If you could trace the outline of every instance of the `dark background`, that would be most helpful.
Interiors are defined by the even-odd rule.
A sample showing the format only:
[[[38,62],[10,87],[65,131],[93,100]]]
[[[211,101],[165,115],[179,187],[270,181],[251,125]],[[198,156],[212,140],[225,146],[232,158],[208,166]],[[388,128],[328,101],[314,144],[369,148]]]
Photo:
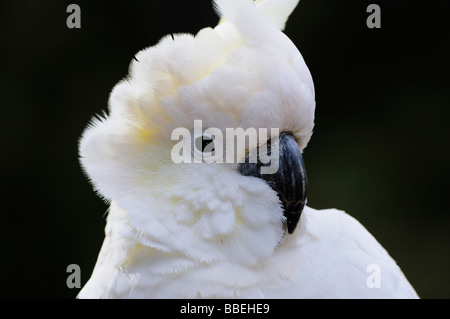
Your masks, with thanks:
[[[450,271],[449,152],[449,38],[450,1],[372,1],[381,6],[381,29],[367,29],[366,22],[368,1],[302,0],[289,21],[285,32],[300,49],[311,71],[315,83],[317,107],[314,134],[304,154],[309,180],[309,206],[320,209],[334,207],[345,210],[360,221],[380,242],[396,260],[422,298],[449,298]],[[0,1],[0,47],[1,191],[0,272],[2,276],[0,296],[4,298],[74,298],[79,290],[66,287],[66,267],[73,263],[80,265],[83,285],[89,278],[104,236],[106,204],[96,195],[80,169],[77,152],[79,137],[92,116],[106,109],[108,96],[114,85],[127,74],[129,62],[139,50],[155,44],[165,34],[183,32],[195,33],[205,26],[215,26],[218,20],[209,1],[74,1],[81,6],[81,29],[67,29],[66,24],[68,1]]]

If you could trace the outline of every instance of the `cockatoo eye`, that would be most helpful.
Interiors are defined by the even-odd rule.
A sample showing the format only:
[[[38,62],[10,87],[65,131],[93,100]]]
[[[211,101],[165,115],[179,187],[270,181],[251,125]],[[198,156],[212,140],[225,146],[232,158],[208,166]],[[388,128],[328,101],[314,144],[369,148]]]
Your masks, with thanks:
[[[200,136],[196,136],[194,140],[194,151],[199,155],[214,155],[215,149],[214,141],[215,137],[211,135],[204,132]]]

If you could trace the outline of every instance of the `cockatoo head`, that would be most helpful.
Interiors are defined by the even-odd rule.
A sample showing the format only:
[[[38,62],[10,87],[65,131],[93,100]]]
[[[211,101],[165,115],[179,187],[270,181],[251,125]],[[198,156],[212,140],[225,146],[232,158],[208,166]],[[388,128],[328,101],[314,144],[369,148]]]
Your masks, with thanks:
[[[204,28],[195,35],[183,34],[164,37],[159,43],[138,53],[130,66],[129,75],[115,86],[109,100],[109,116],[93,120],[82,136],[80,147],[81,164],[99,194],[123,210],[127,226],[137,242],[164,251],[179,251],[205,262],[223,259],[246,263],[252,263],[271,255],[286,235],[286,230],[293,232],[305,200],[305,177],[301,152],[308,142],[312,133],[315,103],[313,82],[309,71],[298,49],[282,31],[286,20],[297,4],[299,0],[266,0],[254,2],[250,0],[216,0],[214,4],[221,16],[221,22],[214,28]],[[227,128],[279,129],[279,170],[269,177],[258,175],[259,164],[205,162],[175,163],[172,153],[179,140],[173,140],[173,131],[180,128],[192,133],[193,153],[203,150],[195,145],[194,126],[194,121],[201,121],[202,129],[216,128],[222,131],[225,138]],[[250,149],[237,150],[236,158],[248,156]]]

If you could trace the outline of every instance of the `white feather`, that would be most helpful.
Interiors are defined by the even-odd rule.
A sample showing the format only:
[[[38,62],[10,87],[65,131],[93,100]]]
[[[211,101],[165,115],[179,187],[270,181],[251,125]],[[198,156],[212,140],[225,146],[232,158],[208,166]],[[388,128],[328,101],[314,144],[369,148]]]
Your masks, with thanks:
[[[201,260],[187,254],[185,250],[167,250],[141,243],[134,237],[121,231],[130,229],[129,221],[122,217],[127,214],[113,203],[108,219],[108,224],[114,223],[115,227],[107,228],[107,236],[92,278],[81,292],[79,297],[110,298],[122,297],[145,298],[195,298],[199,296],[206,298],[413,298],[418,296],[394,261],[375,239],[354,219],[342,211],[328,210],[316,211],[306,206],[300,221],[300,228],[281,245],[257,263],[251,264],[233,261],[229,259]],[[379,265],[381,270],[381,288],[369,288],[366,283],[368,275],[367,266],[373,264]],[[253,250],[259,246],[248,247],[242,246],[242,242],[237,243],[228,247],[230,254],[256,254]],[[261,242],[260,248],[264,250],[266,238],[260,238]],[[226,249],[216,243],[216,249]]]

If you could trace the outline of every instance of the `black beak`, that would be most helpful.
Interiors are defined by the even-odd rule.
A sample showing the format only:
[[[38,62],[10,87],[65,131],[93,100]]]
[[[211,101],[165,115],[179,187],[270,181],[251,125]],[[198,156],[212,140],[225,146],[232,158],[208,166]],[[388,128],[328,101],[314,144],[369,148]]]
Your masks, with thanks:
[[[254,155],[250,154],[246,156],[245,161],[238,165],[239,172],[243,175],[258,177],[266,181],[270,187],[276,191],[284,209],[284,215],[286,218],[287,229],[289,234],[293,233],[297,225],[305,204],[307,193],[307,180],[306,171],[302,155],[294,138],[291,133],[281,133],[278,140],[272,139],[267,142],[267,154],[271,158],[271,163],[267,163],[267,160],[261,161],[261,154]],[[261,173],[261,167],[266,167],[273,164],[273,160],[278,160],[278,170],[271,174]]]

